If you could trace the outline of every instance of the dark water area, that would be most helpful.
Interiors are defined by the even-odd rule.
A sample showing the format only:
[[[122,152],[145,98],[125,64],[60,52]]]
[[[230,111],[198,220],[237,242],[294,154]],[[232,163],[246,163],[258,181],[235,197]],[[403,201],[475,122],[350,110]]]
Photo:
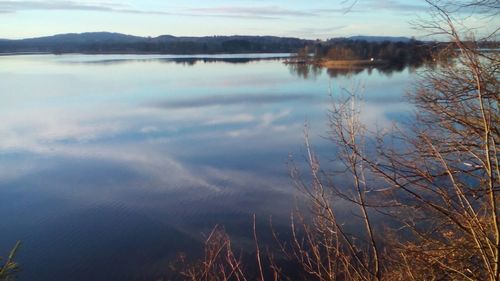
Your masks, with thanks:
[[[304,160],[303,134],[305,121],[310,124],[312,142],[318,154],[326,160],[333,147],[324,137],[327,131],[327,111],[332,101],[330,95],[341,95],[342,88],[363,85],[361,118],[369,128],[386,128],[409,117],[413,108],[403,97],[415,79],[414,69],[349,69],[345,70],[299,69],[285,65],[281,59],[287,55],[264,55],[174,56],[107,55],[37,55],[0,57],[0,214],[0,255],[6,255],[18,239],[23,242],[17,259],[23,268],[18,280],[104,280],[154,280],[166,272],[169,263],[180,252],[194,255],[200,251],[204,237],[216,224],[223,225],[233,240],[235,247],[243,249],[253,247],[252,215],[256,214],[262,244],[272,243],[269,228],[269,217],[273,216],[273,226],[285,233],[288,227],[291,211],[300,199],[290,180],[287,164],[291,154],[299,162]]]

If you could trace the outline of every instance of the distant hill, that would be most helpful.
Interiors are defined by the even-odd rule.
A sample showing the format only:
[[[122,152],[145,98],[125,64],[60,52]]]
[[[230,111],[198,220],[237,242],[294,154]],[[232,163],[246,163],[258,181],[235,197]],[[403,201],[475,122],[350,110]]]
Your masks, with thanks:
[[[411,41],[411,38],[405,37],[382,36],[363,36],[359,35],[361,36],[356,36],[348,37],[348,39],[353,40],[361,41],[374,42],[406,42],[404,43]]]
[[[60,34],[52,36],[15,40],[0,40],[0,53],[31,52],[64,53],[154,53],[169,54],[222,53],[266,53],[295,52],[299,49],[311,44],[315,41],[296,38],[267,36],[217,36],[195,37],[177,37],[169,35],[164,35],[156,37],[142,37],[110,32],[92,32],[90,33],[80,33]]]
[[[87,33],[76,33],[60,34],[51,36],[35,38],[16,40],[16,41],[24,43],[78,43],[82,44],[87,43],[93,43],[116,42],[137,42],[143,40],[144,38],[136,36],[122,34],[118,33],[102,32],[91,32]]]
[[[70,53],[107,54],[145,53],[152,54],[205,54],[228,53],[293,53],[305,47],[317,46],[319,42],[329,45],[350,41],[365,41],[371,43],[394,42],[402,42],[407,43],[412,40],[407,37],[367,36],[356,36],[345,38],[334,38],[324,42],[288,37],[264,36],[244,36],[240,35],[226,36],[180,37],[169,35],[163,35],[156,37],[143,37],[111,32],[90,32],[86,33],[71,33],[35,38],[12,40],[0,39],[0,53]]]

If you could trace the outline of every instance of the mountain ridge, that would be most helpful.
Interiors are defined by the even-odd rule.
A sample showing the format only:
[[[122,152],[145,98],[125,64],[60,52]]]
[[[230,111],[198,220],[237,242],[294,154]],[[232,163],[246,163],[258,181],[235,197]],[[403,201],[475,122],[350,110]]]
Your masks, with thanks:
[[[113,32],[100,32],[68,33],[40,37],[20,39],[0,39],[0,53],[32,52],[51,53],[150,53],[173,54],[218,53],[278,53],[282,52],[291,53],[307,46],[312,46],[317,43],[325,43],[329,41],[320,41],[291,37],[243,35],[186,36],[161,35],[154,37],[145,37]],[[394,42],[398,40],[409,39],[405,37],[382,37],[359,36],[350,38],[334,39],[330,40],[359,40],[359,38],[380,42],[384,40]]]
[[[356,35],[358,36],[354,36],[348,37],[348,39],[353,40],[363,41],[372,42],[408,42],[412,40],[411,38],[402,36],[376,36]]]
[[[295,39],[307,41],[316,41],[311,39],[303,39],[298,37],[263,35],[240,35],[236,34],[232,35],[218,35],[196,36],[176,36],[168,34],[160,35],[152,37],[153,36],[140,36],[122,33],[114,32],[99,31],[99,32],[66,33],[63,33],[45,36],[34,37],[18,39],[12,39],[0,38],[0,41],[17,41],[38,40],[42,40],[66,38],[73,38],[71,39],[81,38],[100,37],[107,40],[120,38],[123,39],[135,39],[139,40],[150,39],[191,39],[214,38],[264,38]],[[412,40],[408,37],[400,36],[381,36],[355,35],[357,36],[343,37],[335,37],[327,40],[343,39],[354,40],[377,41],[385,41],[402,42]]]

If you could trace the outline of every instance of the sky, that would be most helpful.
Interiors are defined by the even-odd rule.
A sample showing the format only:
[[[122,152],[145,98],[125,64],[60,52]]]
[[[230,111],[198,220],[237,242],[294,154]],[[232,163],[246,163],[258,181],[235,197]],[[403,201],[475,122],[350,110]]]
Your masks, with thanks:
[[[413,22],[428,15],[428,8],[424,0],[209,0],[52,0],[34,0],[28,1],[14,0],[0,1],[0,38],[13,39],[44,36],[62,33],[72,33],[106,31],[142,36],[155,36],[167,34],[179,36],[244,35],[264,35],[287,36],[311,39],[325,39],[335,37],[362,35],[395,36],[415,36],[419,38],[426,33],[413,28]],[[480,17],[469,17],[467,21],[483,24]]]

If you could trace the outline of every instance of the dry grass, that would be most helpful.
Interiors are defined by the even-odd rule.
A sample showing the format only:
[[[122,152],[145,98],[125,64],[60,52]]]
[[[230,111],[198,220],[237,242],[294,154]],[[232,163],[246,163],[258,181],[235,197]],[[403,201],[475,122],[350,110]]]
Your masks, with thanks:
[[[11,251],[6,260],[1,264],[0,265],[0,279],[1,281],[5,281],[14,280],[15,276],[15,274],[19,271],[19,267],[17,263],[14,260],[16,254],[21,244],[20,242],[17,242],[13,249]],[[2,262],[2,260],[0,257],[0,262]]]

